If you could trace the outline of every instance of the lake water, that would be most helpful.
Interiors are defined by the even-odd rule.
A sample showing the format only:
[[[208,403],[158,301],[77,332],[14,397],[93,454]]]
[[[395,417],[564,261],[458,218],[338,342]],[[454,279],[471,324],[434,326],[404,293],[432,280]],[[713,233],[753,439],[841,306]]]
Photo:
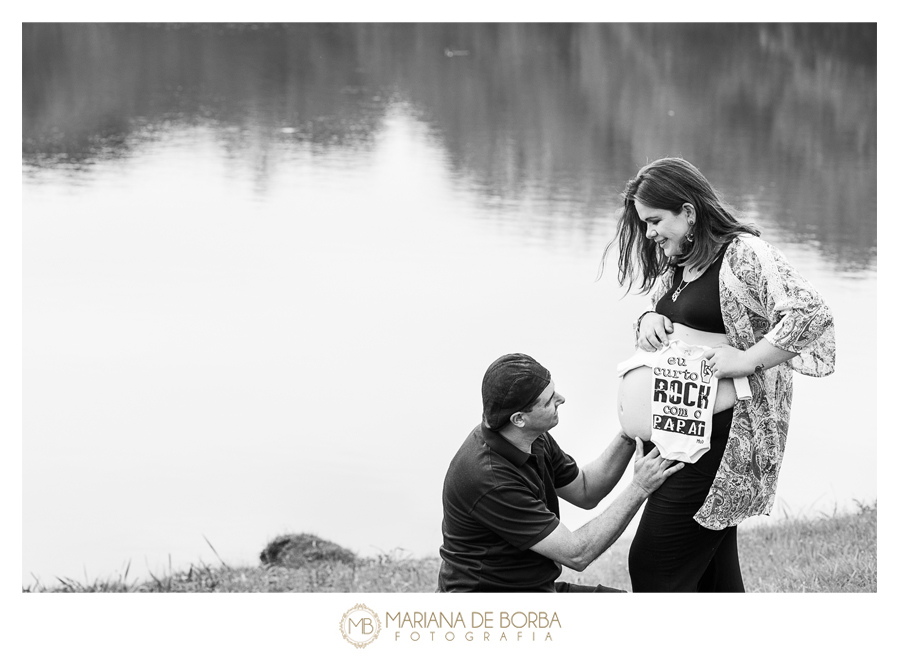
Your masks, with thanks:
[[[582,464],[599,454],[615,432],[615,364],[631,352],[631,323],[646,301],[619,289],[612,269],[596,281],[602,250],[613,235],[619,190],[643,163],[668,154],[686,157],[816,285],[834,309],[838,340],[837,372],[821,381],[797,375],[789,441],[773,516],[829,513],[876,499],[875,342],[876,294],[876,104],[874,27],[863,25],[432,25],[144,26],[44,24],[23,28],[23,583],[112,576],[130,564],[131,574],[158,573],[202,560],[250,565],[268,540],[283,532],[312,532],[366,555],[397,550],[417,556],[436,555],[441,541],[441,484],[449,460],[480,416],[480,380],[487,365],[503,352],[526,351],[547,366],[567,400],[554,436]],[[594,516],[563,503],[563,521],[573,529]]]

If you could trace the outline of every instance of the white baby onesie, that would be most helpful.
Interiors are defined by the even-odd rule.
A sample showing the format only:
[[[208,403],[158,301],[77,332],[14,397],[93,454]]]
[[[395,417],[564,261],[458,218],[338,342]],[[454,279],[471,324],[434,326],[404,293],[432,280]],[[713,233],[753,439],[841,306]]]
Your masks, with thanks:
[[[703,346],[692,346],[675,339],[668,346],[656,352],[638,351],[628,360],[619,364],[618,371],[619,377],[637,366],[647,366],[652,369],[653,383],[651,394],[652,428],[650,440],[656,445],[664,458],[694,463],[710,449],[713,412],[719,380],[714,376],[708,362],[701,356],[710,348]],[[745,377],[733,379],[738,399],[746,399],[750,397],[749,383]]]

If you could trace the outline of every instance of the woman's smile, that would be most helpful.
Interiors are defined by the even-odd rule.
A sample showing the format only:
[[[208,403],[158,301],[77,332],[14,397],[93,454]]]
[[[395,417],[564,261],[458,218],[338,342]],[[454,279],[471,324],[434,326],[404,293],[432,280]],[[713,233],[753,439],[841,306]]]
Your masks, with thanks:
[[[690,229],[690,225],[688,221],[688,213],[684,210],[678,214],[662,209],[648,207],[636,199],[634,205],[639,217],[647,225],[645,234],[647,238],[654,241],[664,252],[667,257],[679,256],[682,250],[682,244]]]

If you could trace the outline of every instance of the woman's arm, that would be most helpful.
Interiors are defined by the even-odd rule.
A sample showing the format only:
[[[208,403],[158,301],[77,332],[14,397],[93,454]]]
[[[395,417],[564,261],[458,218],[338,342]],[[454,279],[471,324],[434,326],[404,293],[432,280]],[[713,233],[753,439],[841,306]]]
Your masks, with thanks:
[[[787,260],[781,252],[758,237],[745,235],[733,243],[735,249],[728,252],[723,266],[724,284],[739,303],[752,314],[768,320],[769,325],[762,339],[746,351],[750,354],[742,364],[734,364],[734,355],[724,357],[726,362],[720,367],[742,370],[751,365],[754,371],[760,364],[765,369],[790,360],[791,367],[801,373],[814,376],[825,376],[834,371],[835,338],[833,317],[829,308],[819,293]]]
[[[726,345],[714,347],[704,353],[703,358],[707,359],[715,377],[719,379],[748,376],[754,372],[758,374],[764,370],[794,358],[798,353],[778,348],[764,338],[745,351]]]
[[[639,316],[634,324],[635,338],[635,347],[647,351],[654,351],[668,345],[668,335],[674,331],[671,320],[665,316],[655,312],[656,303],[671,286],[674,275],[674,271],[670,270],[661,276],[651,294],[650,303],[645,311]]]

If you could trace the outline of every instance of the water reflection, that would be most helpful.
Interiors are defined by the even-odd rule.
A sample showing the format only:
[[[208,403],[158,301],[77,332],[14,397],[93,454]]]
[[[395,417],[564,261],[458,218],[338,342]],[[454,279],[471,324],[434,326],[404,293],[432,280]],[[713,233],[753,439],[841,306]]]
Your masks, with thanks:
[[[370,151],[392,105],[398,102],[429,127],[461,184],[479,192],[489,217],[495,203],[527,204],[538,198],[548,212],[520,214],[513,229],[518,232],[537,215],[565,214],[591,250],[615,208],[616,192],[640,164],[661,155],[682,155],[694,161],[738,208],[747,208],[797,242],[812,242],[841,270],[875,269],[876,33],[874,24],[734,25],[649,24],[207,25],[27,24],[23,26],[23,157],[29,179],[39,181],[46,167],[89,178],[93,162],[126,159],[174,129],[201,127],[215,131],[224,158],[251,166],[261,195],[282,161],[298,146],[314,155],[336,148]]]

